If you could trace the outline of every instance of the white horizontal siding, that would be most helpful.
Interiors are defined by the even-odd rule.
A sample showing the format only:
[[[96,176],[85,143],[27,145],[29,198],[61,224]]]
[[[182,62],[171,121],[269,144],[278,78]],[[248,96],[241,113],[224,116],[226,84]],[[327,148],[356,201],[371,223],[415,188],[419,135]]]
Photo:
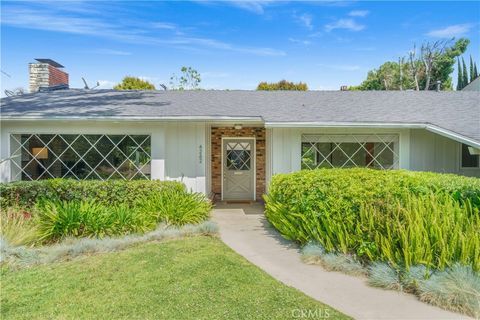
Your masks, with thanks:
[[[451,173],[463,175],[480,177],[480,168],[461,168],[461,143],[428,131],[420,129],[412,129],[411,131],[410,166],[412,170]]]

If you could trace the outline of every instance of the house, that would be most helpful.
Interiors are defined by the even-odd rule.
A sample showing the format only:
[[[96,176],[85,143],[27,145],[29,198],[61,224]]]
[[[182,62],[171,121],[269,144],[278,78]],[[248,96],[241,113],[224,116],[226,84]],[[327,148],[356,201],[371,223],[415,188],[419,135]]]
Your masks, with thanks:
[[[461,90],[463,91],[480,91],[480,77],[477,77],[476,79],[471,82],[466,86]]]
[[[480,177],[480,92],[352,91],[130,91],[68,89],[33,93],[1,99],[0,178],[2,182],[18,180],[33,180],[57,177],[66,177],[78,179],[155,179],[183,181],[189,189],[225,200],[260,200],[272,175],[304,169],[359,166],[381,169],[402,169],[443,172]]]

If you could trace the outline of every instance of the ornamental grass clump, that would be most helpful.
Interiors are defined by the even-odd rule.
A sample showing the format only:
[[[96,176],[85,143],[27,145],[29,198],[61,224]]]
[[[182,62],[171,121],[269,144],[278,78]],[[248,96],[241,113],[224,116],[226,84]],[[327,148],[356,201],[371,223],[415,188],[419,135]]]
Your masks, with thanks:
[[[420,284],[427,280],[431,276],[431,271],[427,269],[427,267],[423,265],[410,266],[409,270],[404,270],[400,276],[400,280],[401,284],[405,291],[413,293],[418,293],[418,289]]]
[[[125,205],[110,206],[106,206],[94,201],[52,201],[43,199],[38,205],[38,226],[39,240],[44,242],[53,241],[69,237],[84,237],[101,238],[116,235],[122,235],[132,233],[143,233],[154,228],[156,224],[156,219],[152,216],[148,216],[141,211]]]
[[[380,262],[374,262],[369,266],[368,275],[368,283],[372,286],[379,287],[391,290],[401,290],[402,288],[397,271],[386,263]]]
[[[469,315],[475,318],[480,318],[480,278],[478,273],[474,272],[470,266],[465,266],[456,264],[446,270],[433,273],[428,280],[420,282],[418,287],[419,297],[421,300],[440,307],[455,311],[461,312]]]
[[[14,246],[10,245],[6,240],[0,237],[0,262],[15,267],[28,267],[33,265],[50,263],[68,260],[84,255],[119,251],[136,244],[154,241],[160,241],[195,236],[216,236],[218,231],[218,226],[213,222],[207,221],[202,223],[194,225],[187,225],[178,227],[161,224],[154,230],[144,234],[132,235],[128,235],[120,237],[106,237],[102,239],[94,238],[65,238],[61,242],[48,246],[36,247]]]
[[[0,210],[0,236],[14,246],[24,245],[31,246],[38,242],[38,232],[36,214],[28,211],[17,208],[6,208],[6,210]]]
[[[211,203],[203,194],[197,193],[191,193],[184,188],[182,189],[169,189],[164,192],[152,195],[148,197],[141,197],[136,201],[141,211],[155,216],[157,221],[161,221],[173,225],[195,224],[206,220],[208,217],[212,207]]]
[[[310,264],[320,264],[320,262],[322,258],[325,254],[325,249],[321,245],[313,241],[308,243],[302,248],[301,253],[301,257],[304,262]]]

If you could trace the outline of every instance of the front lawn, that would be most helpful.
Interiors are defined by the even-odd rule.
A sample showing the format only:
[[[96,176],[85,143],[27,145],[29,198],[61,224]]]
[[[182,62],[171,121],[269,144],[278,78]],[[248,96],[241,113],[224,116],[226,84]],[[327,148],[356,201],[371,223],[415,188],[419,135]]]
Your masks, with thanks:
[[[317,316],[329,314],[329,319],[346,319],[349,318],[293,289],[280,283],[232,251],[216,238],[194,237],[160,243],[150,243],[138,245],[120,252],[81,257],[71,261],[33,267],[16,271],[2,266],[1,319],[44,319],[48,318],[75,319],[81,318],[118,319],[282,319],[293,318],[303,311]]]

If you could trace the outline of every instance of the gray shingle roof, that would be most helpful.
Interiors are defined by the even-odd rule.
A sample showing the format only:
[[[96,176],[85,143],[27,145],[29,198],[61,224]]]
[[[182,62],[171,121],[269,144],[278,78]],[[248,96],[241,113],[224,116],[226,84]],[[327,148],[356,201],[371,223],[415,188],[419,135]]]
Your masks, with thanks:
[[[345,122],[366,123],[431,124],[480,142],[480,92],[457,92],[375,91],[309,91],[305,92],[285,91],[268,92],[264,91],[155,91],[65,90],[46,93],[37,93],[1,99],[0,115],[3,119],[26,118],[133,118],[158,119],[168,117],[247,117],[258,118],[268,123],[277,122],[311,122],[332,123]]]

